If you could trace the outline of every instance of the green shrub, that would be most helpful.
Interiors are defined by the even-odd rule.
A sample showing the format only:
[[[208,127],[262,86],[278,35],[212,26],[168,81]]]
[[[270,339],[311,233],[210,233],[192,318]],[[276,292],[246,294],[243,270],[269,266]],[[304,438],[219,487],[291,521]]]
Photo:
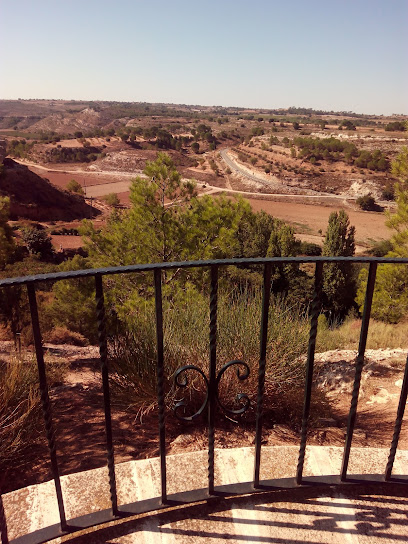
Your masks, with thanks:
[[[365,195],[357,198],[356,200],[356,204],[363,210],[368,211],[372,211],[376,210],[376,203],[374,197],[370,194],[372,193],[369,193]]]
[[[309,242],[301,242],[300,247],[300,254],[308,256],[320,256],[322,253],[322,247],[317,244]]]
[[[386,131],[405,131],[406,129],[406,125],[404,122],[398,121],[394,121],[396,122],[391,122],[386,125],[385,128]]]
[[[114,207],[116,207],[120,205],[120,201],[118,195],[115,193],[111,193],[107,195],[103,197],[103,198],[108,205]]]
[[[369,251],[369,254],[376,257],[382,257],[386,256],[389,252],[393,250],[393,246],[390,240],[380,240],[382,241],[375,242],[372,247]]]
[[[71,192],[83,195],[84,193],[82,186],[74,179],[71,179],[67,185],[67,189],[70,193]]]
[[[156,404],[156,332],[152,324],[154,320],[154,305],[142,301],[136,308],[132,303],[119,318],[127,321],[125,325],[119,328],[109,341],[112,370],[113,389],[119,400],[126,404],[136,404],[144,410]],[[208,299],[194,291],[188,292],[174,302],[164,304],[164,341],[166,388],[166,401],[169,409],[173,408],[175,399],[182,395],[190,401],[193,410],[198,408],[205,394],[203,381],[197,372],[189,372],[189,385],[185,391],[176,390],[173,381],[174,372],[183,365],[196,365],[208,375],[208,338],[209,308]],[[253,408],[256,403],[258,366],[259,362],[259,334],[262,293],[235,295],[220,292],[218,306],[218,335],[217,350],[218,370],[230,360],[242,360],[250,366],[250,378],[240,383],[234,371],[228,371],[221,381],[219,389],[221,402],[230,406],[236,394],[243,392],[248,394]],[[266,405],[275,407],[284,392],[298,391],[301,399],[300,391],[303,387],[305,365],[302,356],[306,353],[309,330],[309,320],[295,307],[289,307],[277,298],[270,306],[265,390],[267,398]]]
[[[383,200],[392,201],[395,199],[395,193],[394,186],[391,184],[387,184],[383,189],[381,195],[381,197]]]
[[[39,255],[43,259],[49,259],[53,257],[54,253],[54,249],[52,243],[51,237],[44,230],[34,227],[25,227],[21,229],[22,239],[30,254],[35,255]]]

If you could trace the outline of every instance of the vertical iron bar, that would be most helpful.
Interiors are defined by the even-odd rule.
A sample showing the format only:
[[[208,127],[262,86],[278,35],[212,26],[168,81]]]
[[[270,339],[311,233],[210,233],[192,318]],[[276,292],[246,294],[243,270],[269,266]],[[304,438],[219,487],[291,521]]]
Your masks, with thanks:
[[[305,385],[305,392],[303,414],[302,420],[301,437],[296,477],[296,481],[299,486],[302,482],[302,478],[305,455],[307,435],[308,420],[310,409],[314,362],[315,348],[318,324],[318,319],[320,311],[320,298],[322,279],[323,262],[316,262],[315,279],[312,307],[311,326],[310,330],[307,357],[307,361]]]
[[[257,404],[256,423],[255,446],[254,481],[254,487],[259,487],[261,446],[263,416],[263,404],[266,364],[266,357],[269,311],[271,284],[271,275],[272,267],[269,262],[264,268],[263,296],[262,303],[262,311],[260,335],[260,354],[258,374],[258,387]]]
[[[365,303],[363,315],[360,336],[358,354],[356,358],[355,371],[355,376],[352,394],[351,405],[348,419],[347,432],[344,449],[341,473],[341,480],[345,482],[347,475],[347,470],[356,417],[359,393],[362,371],[364,363],[364,356],[366,347],[369,323],[371,312],[372,300],[374,291],[377,267],[377,263],[370,263],[366,292]]]
[[[0,490],[0,531],[1,543],[4,544],[9,544],[7,526],[2,497],[1,488]]]
[[[210,495],[214,493],[214,445],[215,441],[214,432],[214,426],[216,403],[215,393],[216,381],[216,354],[217,332],[217,302],[218,280],[218,267],[213,265],[211,268],[211,283],[210,306],[210,332],[209,336],[210,348],[209,392],[208,413],[208,486]]]
[[[65,511],[59,472],[58,465],[54,432],[52,420],[51,404],[48,393],[48,389],[41,336],[35,290],[34,284],[29,283],[27,287],[30,309],[33,333],[39,377],[39,382],[42,407],[45,425],[46,435],[48,442],[52,472],[56,490],[60,520],[61,530],[65,531],[67,528]]]
[[[159,410],[159,439],[160,449],[161,471],[161,482],[162,504],[166,503],[167,499],[166,480],[166,459],[165,426],[165,405],[164,382],[164,359],[163,336],[163,323],[162,300],[161,269],[154,269],[155,298],[156,322],[157,350],[157,395]]]
[[[391,477],[392,470],[399,439],[403,417],[407,400],[408,392],[408,355],[407,358],[404,375],[401,391],[397,413],[392,441],[389,455],[385,473],[385,480],[389,480]]]
[[[114,516],[118,515],[117,497],[114,458],[114,452],[112,436],[111,408],[110,401],[109,380],[107,356],[107,344],[105,318],[104,297],[103,292],[102,277],[99,273],[95,275],[96,299],[96,304],[98,328],[98,336],[100,356],[105,418],[106,443],[107,455],[107,463],[109,476],[110,494],[112,509],[112,513]]]

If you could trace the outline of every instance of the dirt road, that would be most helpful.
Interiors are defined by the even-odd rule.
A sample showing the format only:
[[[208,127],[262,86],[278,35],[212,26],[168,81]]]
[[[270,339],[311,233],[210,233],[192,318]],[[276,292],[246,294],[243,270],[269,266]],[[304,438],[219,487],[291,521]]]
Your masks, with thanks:
[[[236,163],[231,155],[229,149],[224,149],[219,152],[222,158],[231,170],[235,171],[238,174],[252,181],[268,188],[272,192],[264,194],[267,196],[274,196],[277,194],[282,195],[283,193],[288,200],[298,197],[298,195],[302,195],[303,198],[308,199],[321,201],[327,199],[331,201],[335,200],[344,201],[345,197],[341,195],[336,195],[314,191],[310,189],[302,189],[286,185],[275,176],[270,176],[266,179],[248,171],[248,170]]]

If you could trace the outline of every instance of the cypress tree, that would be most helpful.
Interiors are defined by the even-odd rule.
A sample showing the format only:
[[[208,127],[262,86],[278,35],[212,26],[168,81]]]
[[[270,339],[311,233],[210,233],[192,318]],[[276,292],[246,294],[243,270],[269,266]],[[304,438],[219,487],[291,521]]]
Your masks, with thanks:
[[[350,263],[328,263],[324,265],[323,280],[323,310],[330,322],[338,321],[342,321],[353,306],[356,293],[356,285],[353,267]],[[350,225],[349,218],[347,214],[343,209],[338,212],[332,212],[329,217],[329,221],[322,253],[325,256],[353,256],[355,251],[355,227]]]

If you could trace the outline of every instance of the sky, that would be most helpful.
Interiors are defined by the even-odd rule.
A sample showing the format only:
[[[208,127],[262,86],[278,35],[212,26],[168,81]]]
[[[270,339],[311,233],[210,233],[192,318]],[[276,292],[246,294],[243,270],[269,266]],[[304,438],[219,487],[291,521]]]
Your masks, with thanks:
[[[0,99],[35,98],[148,102],[264,108],[307,107],[318,109],[375,114],[408,113],[408,0],[205,0],[200,2],[187,0],[0,0]]]

